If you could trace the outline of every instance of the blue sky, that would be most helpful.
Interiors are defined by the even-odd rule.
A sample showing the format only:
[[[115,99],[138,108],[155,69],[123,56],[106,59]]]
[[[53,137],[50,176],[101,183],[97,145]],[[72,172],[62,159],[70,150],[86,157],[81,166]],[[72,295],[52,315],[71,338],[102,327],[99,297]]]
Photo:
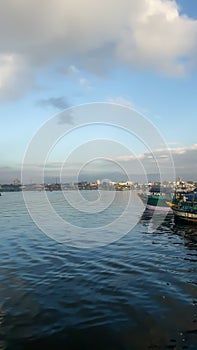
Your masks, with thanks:
[[[173,156],[177,176],[182,175],[188,178],[197,179],[196,115],[197,67],[197,3],[192,0],[138,0],[109,0],[104,3],[93,0],[54,0],[43,2],[36,0],[18,0],[13,4],[12,0],[0,1],[0,114],[1,128],[0,151],[0,182],[11,181],[20,175],[20,170],[25,151],[31,139],[48,120],[66,108],[74,115],[76,106],[83,104],[91,104],[96,102],[120,104],[125,108],[133,108],[143,115],[160,134]],[[90,159],[99,157],[99,152],[95,152],[96,146],[91,146],[82,152],[80,138],[85,143],[103,138],[107,139],[107,135],[119,144],[119,148],[110,142],[108,146],[100,141],[100,157],[109,158],[116,163],[119,158],[119,165],[130,163],[130,170],[136,167],[132,154],[145,161],[140,166],[145,167],[145,172],[151,173],[155,172],[155,167],[148,164],[150,157],[146,146],[136,138],[120,130],[90,127],[76,130],[57,143],[47,159],[51,167],[47,175],[56,177],[61,166],[70,151],[71,144],[79,147],[78,154],[73,155],[73,169],[71,155],[67,180],[71,180],[75,170]],[[34,158],[34,165],[28,164],[27,181],[37,181],[36,166],[40,167],[38,154],[37,165]],[[94,173],[98,172],[98,177],[105,175],[101,163],[95,162]],[[164,160],[165,150],[157,144],[153,150]],[[92,115],[92,122],[99,122],[99,115],[95,104],[95,111]],[[81,108],[81,121],[86,119]],[[108,173],[113,173],[110,161]],[[74,127],[71,114],[70,128]],[[119,112],[119,122],[123,118]]]

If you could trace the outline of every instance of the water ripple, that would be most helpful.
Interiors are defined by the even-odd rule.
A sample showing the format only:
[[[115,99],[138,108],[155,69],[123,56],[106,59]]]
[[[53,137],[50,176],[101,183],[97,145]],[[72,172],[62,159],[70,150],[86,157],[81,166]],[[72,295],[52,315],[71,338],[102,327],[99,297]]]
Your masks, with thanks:
[[[0,282],[0,349],[33,349],[37,348],[60,349],[155,349],[183,349],[195,349],[197,344],[197,277],[197,231],[195,227],[175,225],[172,214],[152,233],[147,232],[148,217],[144,214],[138,225],[119,241],[104,247],[92,250],[69,248],[50,239],[35,227],[26,210],[20,193],[16,194],[6,194],[1,197],[2,207],[0,218],[1,229]],[[57,208],[63,199],[58,203],[58,193],[55,197]],[[113,208],[111,220],[117,215]],[[75,222],[82,219],[75,215]]]

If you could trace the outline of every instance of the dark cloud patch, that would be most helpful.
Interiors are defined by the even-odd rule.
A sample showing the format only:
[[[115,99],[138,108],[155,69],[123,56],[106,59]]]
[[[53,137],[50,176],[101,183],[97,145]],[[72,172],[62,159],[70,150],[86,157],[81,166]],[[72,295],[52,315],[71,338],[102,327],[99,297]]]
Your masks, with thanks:
[[[58,123],[61,124],[67,124],[74,125],[74,115],[72,111],[71,110],[67,110],[63,112],[59,115]]]
[[[60,97],[51,97],[47,99],[40,100],[37,104],[42,107],[51,107],[55,108],[59,110],[63,110],[69,107],[69,104],[66,98],[67,97],[62,96]]]

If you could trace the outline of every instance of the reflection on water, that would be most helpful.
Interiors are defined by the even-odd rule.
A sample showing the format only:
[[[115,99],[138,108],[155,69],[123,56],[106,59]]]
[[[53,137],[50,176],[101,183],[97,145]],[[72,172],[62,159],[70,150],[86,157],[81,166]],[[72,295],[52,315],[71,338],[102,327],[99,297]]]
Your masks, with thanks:
[[[30,218],[24,206],[21,194],[6,194],[1,197],[2,208],[0,216],[1,230],[0,281],[0,349],[102,349],[106,350],[139,349],[197,349],[197,227],[174,223],[173,214],[168,215],[163,223],[157,227],[158,216],[154,216],[155,232],[149,232],[148,227],[152,216],[151,212],[145,212],[139,222],[128,234],[112,244],[92,250],[72,248],[57,243],[39,231]],[[108,212],[108,221],[121,211],[118,205],[114,205]],[[56,193],[55,201],[57,208],[63,197]],[[75,224],[80,225],[80,216],[75,215]]]

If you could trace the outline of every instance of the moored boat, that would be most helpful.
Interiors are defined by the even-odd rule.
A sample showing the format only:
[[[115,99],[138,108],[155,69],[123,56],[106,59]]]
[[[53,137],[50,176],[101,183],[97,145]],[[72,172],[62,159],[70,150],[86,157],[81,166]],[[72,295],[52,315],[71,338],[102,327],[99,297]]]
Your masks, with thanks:
[[[176,219],[191,223],[197,223],[197,190],[192,191],[194,192],[186,193],[175,193],[174,197],[172,201],[173,202],[167,202],[168,205],[172,208],[175,218]]]
[[[150,190],[148,195],[146,194],[139,194],[140,197],[146,206],[146,209],[150,210],[163,211],[169,212],[173,210],[171,208],[167,203],[167,202],[172,200],[173,196],[173,189],[168,187],[153,186]]]

